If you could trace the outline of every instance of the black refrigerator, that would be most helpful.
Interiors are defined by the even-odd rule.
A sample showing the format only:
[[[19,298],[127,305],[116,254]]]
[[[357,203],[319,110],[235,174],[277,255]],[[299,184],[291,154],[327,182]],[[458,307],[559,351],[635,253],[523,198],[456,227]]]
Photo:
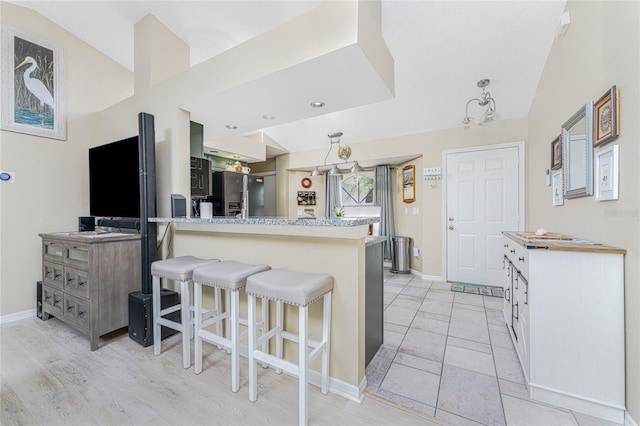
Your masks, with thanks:
[[[247,182],[247,191],[246,198],[248,202],[248,217],[259,217],[264,216],[264,179],[262,176],[250,175],[229,171],[212,172],[212,192],[213,216],[229,216],[234,217],[242,214],[243,202],[243,180],[246,175]]]

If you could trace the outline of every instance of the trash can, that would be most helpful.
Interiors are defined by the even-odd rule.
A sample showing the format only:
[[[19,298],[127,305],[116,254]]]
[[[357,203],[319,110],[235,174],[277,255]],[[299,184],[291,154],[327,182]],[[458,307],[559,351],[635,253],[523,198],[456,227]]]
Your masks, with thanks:
[[[400,273],[407,274],[411,272],[411,238],[407,237],[392,237],[392,264],[391,273]]]

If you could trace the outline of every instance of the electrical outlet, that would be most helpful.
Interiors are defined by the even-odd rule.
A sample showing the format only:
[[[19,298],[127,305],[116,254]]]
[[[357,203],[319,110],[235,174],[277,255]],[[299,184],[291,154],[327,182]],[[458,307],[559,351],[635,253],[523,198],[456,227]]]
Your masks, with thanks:
[[[412,212],[414,215],[418,215],[419,213],[419,207],[414,207],[412,208]]]
[[[413,256],[417,258],[419,258],[421,254],[421,252],[420,248],[418,248],[414,247],[413,250]]]
[[[297,210],[297,214],[298,216],[302,216],[303,214],[303,210]]]

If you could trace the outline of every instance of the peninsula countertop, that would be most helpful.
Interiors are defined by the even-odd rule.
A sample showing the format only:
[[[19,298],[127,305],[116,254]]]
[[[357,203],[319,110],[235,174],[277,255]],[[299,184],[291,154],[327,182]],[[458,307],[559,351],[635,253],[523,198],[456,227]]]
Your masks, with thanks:
[[[379,223],[379,218],[375,217],[349,218],[319,218],[261,217],[238,218],[228,217],[198,218],[191,217],[184,217],[180,218],[149,218],[149,222],[166,223],[175,223],[178,231],[211,232],[223,232],[253,234],[306,236],[354,239],[363,238],[368,235],[369,224]]]

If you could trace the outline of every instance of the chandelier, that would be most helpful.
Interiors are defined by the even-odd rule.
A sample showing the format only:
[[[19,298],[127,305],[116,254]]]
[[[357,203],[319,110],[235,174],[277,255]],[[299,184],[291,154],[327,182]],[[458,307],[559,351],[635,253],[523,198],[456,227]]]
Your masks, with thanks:
[[[466,103],[465,116],[460,125],[464,130],[469,130],[475,126],[478,125],[490,127],[496,127],[499,123],[499,115],[496,110],[496,103],[489,92],[484,89],[490,84],[490,79],[483,79],[477,82],[477,86],[483,90],[479,98],[472,98]],[[468,109],[470,104],[477,101],[477,105],[481,107],[487,107],[479,120],[469,115]]]
[[[340,142],[340,138],[343,134],[342,131],[326,135],[330,138],[330,146],[324,160],[324,166],[326,166],[328,157],[334,144],[338,144],[337,153],[338,158],[346,162],[350,157],[352,152],[350,147],[347,145],[342,146]],[[337,166],[337,164],[333,164],[327,172],[328,175],[336,175],[341,173],[341,171]],[[350,173],[358,173],[365,170],[356,161],[353,166],[349,170]],[[317,166],[311,172],[312,177],[321,175],[322,173]]]

